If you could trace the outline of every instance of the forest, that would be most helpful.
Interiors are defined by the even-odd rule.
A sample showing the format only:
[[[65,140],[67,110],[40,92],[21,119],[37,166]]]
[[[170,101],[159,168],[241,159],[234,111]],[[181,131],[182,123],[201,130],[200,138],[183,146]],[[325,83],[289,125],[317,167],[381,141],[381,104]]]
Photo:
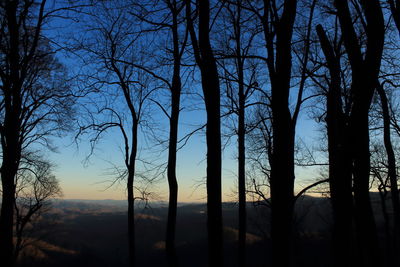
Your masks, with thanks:
[[[398,183],[400,156],[400,0],[0,0],[0,126],[1,160],[0,266],[196,266],[347,267],[379,267],[400,266],[400,203]],[[105,138],[112,138],[120,152],[111,156],[120,161],[111,167],[109,187],[122,184],[126,193],[124,202],[73,202],[63,199],[63,191],[50,155],[64,151],[60,139],[68,137],[76,147],[85,150],[88,164],[100,152],[112,154],[103,144]],[[178,201],[181,185],[179,155],[196,136],[203,138],[205,177],[200,183],[205,188],[204,203],[183,204]],[[223,172],[227,165],[235,177],[232,201],[224,201]],[[167,180],[167,198],[160,200],[156,195],[156,183]],[[225,164],[225,153],[234,158],[234,165]],[[182,123],[182,118],[192,116],[193,124]],[[316,133],[310,131],[310,120],[315,125]],[[190,152],[199,155],[203,150],[199,148]]]

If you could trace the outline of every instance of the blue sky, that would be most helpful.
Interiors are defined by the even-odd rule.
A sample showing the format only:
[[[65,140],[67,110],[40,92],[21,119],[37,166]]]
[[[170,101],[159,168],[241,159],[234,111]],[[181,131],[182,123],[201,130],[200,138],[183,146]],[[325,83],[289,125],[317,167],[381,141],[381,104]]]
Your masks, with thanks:
[[[101,142],[97,145],[95,153],[85,165],[85,159],[91,149],[84,137],[78,147],[72,142],[73,134],[60,139],[54,140],[58,147],[59,153],[48,152],[49,158],[56,164],[55,172],[60,181],[64,194],[64,198],[75,199],[126,199],[125,186],[123,182],[108,188],[113,177],[110,173],[113,164],[121,166],[123,163],[121,149],[120,135],[113,130],[102,136]],[[205,185],[200,181],[204,181],[206,170],[205,162],[206,152],[205,134],[200,132],[194,135],[183,149],[178,152],[177,161],[177,172],[179,187],[179,195],[178,200],[182,202],[196,202],[205,200]],[[182,103],[184,109],[181,113],[180,124],[180,137],[192,131],[205,122],[205,114],[201,100],[183,96]],[[222,171],[223,195],[223,201],[233,200],[232,193],[235,189],[235,174],[237,169],[235,157],[236,139],[232,138],[230,145],[224,150]],[[297,135],[303,139],[308,145],[313,146],[318,136],[316,123],[308,117],[304,111],[300,116],[297,129]],[[71,22],[63,22],[57,21],[51,25],[52,31],[45,33],[62,38],[66,34],[81,34],[79,28]],[[300,188],[310,180],[314,179],[316,174],[314,170],[306,170],[298,168],[296,173]],[[148,145],[153,149],[152,144],[144,144],[142,140],[141,156],[156,158],[159,163],[167,160],[166,153],[158,154],[147,150]],[[68,58],[59,53],[60,60],[67,65],[71,72],[81,72],[81,66],[77,65],[78,59],[73,57]],[[158,198],[167,199],[168,195],[166,177],[154,184],[154,190],[159,194]],[[168,126],[166,118],[156,112],[153,114],[155,120],[163,131],[162,135],[167,136]],[[194,91],[200,92],[199,84],[194,86]],[[54,31],[55,25],[61,26]]]
[[[71,199],[126,199],[125,186],[124,182],[118,183],[109,188],[110,182],[114,177],[110,174],[111,162],[120,165],[122,158],[117,134],[112,132],[104,136],[97,148],[95,153],[87,163],[85,159],[91,149],[84,140],[77,147],[72,141],[72,136],[57,140],[59,153],[49,153],[50,158],[56,165],[55,172],[60,181],[64,194],[64,198]],[[205,189],[204,180],[206,168],[205,162],[206,152],[205,137],[203,133],[198,133],[191,138],[185,147],[178,152],[177,161],[177,172],[179,187],[179,202],[197,202],[205,201]],[[236,169],[235,150],[236,143],[234,138],[224,152],[222,177],[223,189],[223,201],[229,201],[235,200],[232,195],[235,189]],[[317,136],[316,123],[309,119],[304,118],[299,121],[298,134],[312,146]],[[296,174],[297,176],[298,190],[317,177],[313,170],[297,168]],[[188,122],[193,122],[195,118],[199,119],[205,113],[200,111],[195,114],[182,114],[180,130],[182,133],[191,131],[193,127],[187,126]],[[156,200],[166,200],[168,196],[168,189],[165,177],[152,186],[157,194]],[[167,161],[165,153],[160,156],[159,161]]]

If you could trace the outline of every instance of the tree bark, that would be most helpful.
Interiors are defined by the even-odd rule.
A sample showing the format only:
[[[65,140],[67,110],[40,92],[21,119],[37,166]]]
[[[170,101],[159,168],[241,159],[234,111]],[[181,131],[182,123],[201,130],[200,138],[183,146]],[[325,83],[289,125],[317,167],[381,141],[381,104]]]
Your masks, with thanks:
[[[393,18],[394,21],[398,31],[400,34],[400,0],[388,0],[386,1],[390,4],[389,5]]]
[[[170,267],[178,266],[175,244],[176,223],[177,209],[178,187],[176,173],[176,161],[177,153],[178,131],[178,125],[180,109],[181,84],[180,71],[181,59],[179,45],[178,27],[176,1],[175,0],[171,9],[173,20],[172,29],[173,43],[174,66],[171,89],[171,110],[170,123],[169,146],[168,162],[167,171],[169,190],[169,194],[168,217],[167,222],[166,245],[167,260]]]
[[[336,56],[334,50],[327,37],[321,25],[317,25],[317,31],[321,46],[325,56],[330,74],[330,79],[327,97],[327,117],[326,117],[328,141],[329,165],[329,177],[331,201],[333,210],[334,226],[332,238],[333,244],[333,264],[338,267],[345,266],[354,266],[354,252],[353,248],[354,244],[352,229],[353,217],[352,219],[353,201],[352,193],[351,160],[345,143],[346,123],[346,115],[344,114],[341,96],[341,91],[340,58]]]
[[[0,220],[0,257],[3,263],[8,267],[14,265],[13,258],[13,231],[15,192],[15,178],[21,157],[21,151],[20,136],[21,122],[20,118],[21,110],[21,91],[22,83],[20,73],[19,37],[20,37],[17,21],[17,15],[18,1],[7,1],[5,4],[6,18],[7,22],[10,46],[9,52],[6,56],[10,66],[9,74],[3,84],[5,112],[4,117],[4,124],[1,128],[1,140],[3,160],[1,168],[2,196],[2,200]]]
[[[369,110],[374,92],[376,88],[382,55],[384,38],[384,21],[381,7],[378,0],[361,0],[367,26],[366,25],[367,45],[364,59],[363,58],[360,45],[354,27],[347,1],[343,0],[335,0],[335,3],[343,37],[344,43],[351,67],[352,71],[352,83],[351,88],[352,104],[349,122],[348,135],[348,142],[352,157],[353,185],[354,190],[356,231],[360,257],[359,266],[380,266],[380,255],[378,241],[377,231],[370,199],[369,190],[370,164],[369,137],[369,123],[368,118]]]
[[[0,221],[0,256],[5,267],[10,267],[14,265],[13,256],[14,252],[13,237],[13,223],[15,195],[15,190],[14,179],[16,171],[6,167],[3,165],[1,170],[2,186],[3,191],[2,196],[1,214]]]
[[[380,97],[384,126],[384,144],[386,151],[387,155],[388,167],[388,174],[390,182],[391,198],[394,217],[394,251],[397,251],[399,249],[400,235],[400,209],[399,190],[397,184],[397,172],[396,161],[394,152],[391,140],[390,117],[388,100],[386,94],[382,85],[378,85],[377,90]]]
[[[272,135],[273,135],[272,149],[270,186],[271,194],[271,226],[272,248],[272,266],[281,267],[292,266],[293,242],[292,228],[293,218],[294,196],[294,159],[295,125],[292,121],[289,105],[289,97],[292,61],[291,54],[293,28],[296,14],[297,4],[297,0],[288,0],[284,1],[284,8],[280,19],[275,22],[270,22],[268,16],[270,1],[264,0],[264,30],[268,55],[268,66],[271,83]],[[273,33],[269,31],[270,23],[274,23],[276,37],[275,54],[274,52]]]
[[[237,16],[235,19],[234,24],[236,46],[235,50],[236,56],[236,62],[238,77],[238,98],[239,102],[238,109],[238,130],[237,134],[238,138],[238,191],[239,207],[238,248],[238,265],[242,267],[246,267],[246,223],[247,219],[246,204],[246,180],[245,167],[246,163],[245,140],[246,131],[245,126],[245,109],[246,99],[244,81],[244,58],[242,55],[241,40],[241,1],[238,0],[236,4],[237,12]]]
[[[207,186],[207,218],[208,240],[208,259],[210,267],[216,267],[223,266],[223,240],[221,182],[221,139],[220,116],[220,90],[219,79],[216,62],[211,46],[209,34],[210,18],[210,4],[208,0],[198,1],[198,9],[199,25],[198,30],[199,40],[197,40],[191,17],[190,1],[186,0],[186,7],[188,26],[191,38],[196,61],[200,69],[202,86],[207,115],[206,133],[207,151]]]
[[[208,236],[209,266],[212,267],[223,266],[223,257],[222,253],[223,241],[222,216],[221,177],[221,141],[220,118],[220,92],[218,76],[216,65],[214,58],[209,47],[203,49],[203,54],[205,58],[202,74],[202,85],[205,97],[207,114],[206,138],[207,142],[207,212],[208,210],[207,219]],[[200,45],[202,42],[200,38]],[[202,24],[200,19],[200,25]],[[205,31],[206,29],[201,30]]]
[[[167,228],[166,249],[169,266],[178,266],[177,255],[176,257],[175,241],[176,223],[177,207],[178,187],[176,175],[176,159],[177,137],[178,128],[179,106],[179,96],[174,95],[172,103],[172,110],[170,122],[170,135],[169,144],[168,169],[167,171],[169,188],[169,196],[168,215]]]
[[[239,68],[239,105],[238,116],[239,114],[238,123],[238,183],[239,205],[239,226],[238,249],[238,254],[239,266],[246,267],[246,222],[247,218],[246,211],[246,184],[245,165],[246,161],[245,152],[245,101],[244,88],[243,69],[243,65],[240,61]]]
[[[136,162],[137,146],[137,137],[138,123],[135,117],[133,121],[132,130],[132,146],[129,160],[128,171],[127,184],[128,216],[128,240],[129,266],[132,267],[136,266],[135,259],[135,220],[134,216],[135,214],[134,209],[135,211],[134,183]]]

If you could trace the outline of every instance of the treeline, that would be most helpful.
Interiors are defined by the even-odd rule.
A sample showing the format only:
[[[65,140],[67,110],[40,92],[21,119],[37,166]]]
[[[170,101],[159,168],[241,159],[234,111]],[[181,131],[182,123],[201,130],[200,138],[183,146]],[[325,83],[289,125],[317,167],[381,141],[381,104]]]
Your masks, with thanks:
[[[326,191],[331,201],[334,223],[332,231],[332,257],[326,261],[328,266],[399,266],[397,252],[400,248],[400,207],[398,187],[398,140],[400,133],[398,105],[399,65],[400,2],[396,0],[231,0],[87,1],[5,0],[0,2],[0,118],[2,198],[0,224],[0,258],[3,266],[14,266],[22,246],[23,231],[50,198],[61,193],[44,151],[56,149],[52,140],[71,131],[77,140],[89,141],[92,154],[101,137],[113,130],[121,139],[123,167],[116,169],[116,180],[126,183],[128,206],[129,266],[135,266],[135,200],[148,200],[149,193],[139,185],[144,178],[151,180],[163,173],[163,167],[148,167],[145,174],[140,169],[148,163],[140,158],[140,147],[145,135],[153,135],[154,142],[167,149],[166,174],[169,187],[169,202],[166,239],[166,254],[169,266],[179,266],[175,240],[179,177],[176,173],[178,151],[197,130],[205,130],[207,153],[206,167],[208,250],[209,266],[224,266],[221,172],[223,140],[227,137],[237,141],[237,183],[239,231],[237,259],[239,266],[246,266],[246,201],[251,199],[271,209],[270,229],[273,257],[265,260],[264,266],[295,266],[294,206],[297,199],[308,190],[326,184]],[[180,112],[193,104],[192,95],[200,95],[205,108],[206,124],[187,134],[180,133]],[[317,150],[306,146],[299,139],[296,130],[304,127],[305,115],[315,120],[320,126],[321,141]],[[379,190],[382,198],[382,208],[386,221],[386,234],[384,240],[379,236],[370,199],[370,190]],[[319,167],[320,178],[296,194],[296,171],[304,166]],[[169,125],[167,138],[157,138],[150,118],[160,119],[160,113]]]

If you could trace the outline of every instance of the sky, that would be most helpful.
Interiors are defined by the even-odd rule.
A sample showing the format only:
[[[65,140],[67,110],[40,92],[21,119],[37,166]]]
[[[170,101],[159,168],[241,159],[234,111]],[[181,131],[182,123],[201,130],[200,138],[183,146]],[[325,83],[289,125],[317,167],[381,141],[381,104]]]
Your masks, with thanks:
[[[112,132],[105,135],[88,161],[86,159],[90,149],[86,140],[82,140],[78,145],[73,142],[73,134],[57,140],[58,146],[58,152],[48,154],[51,160],[55,165],[55,173],[59,180],[63,191],[63,198],[68,199],[115,199],[122,200],[126,199],[125,183],[122,181],[110,187],[112,181],[114,177],[112,173],[113,164],[121,166],[122,160],[118,133]],[[177,176],[179,188],[178,202],[205,202],[205,197],[206,151],[205,137],[202,132],[194,135],[184,147],[177,153]],[[230,143],[225,149],[223,154],[222,179],[222,191],[223,201],[236,201],[235,193],[237,163],[235,158],[236,152],[236,142],[233,138]],[[313,121],[303,117],[300,121],[301,128],[298,128],[298,133],[308,144],[312,145],[318,135],[316,125]],[[152,185],[150,190],[155,192],[154,200],[168,200],[168,186],[165,175]],[[312,171],[297,169],[297,190],[299,190],[316,177]],[[182,114],[180,132],[188,132],[193,130],[193,126],[187,125],[189,121],[193,122],[193,117],[200,118],[205,114],[199,111],[194,114]],[[166,162],[167,158],[165,153],[158,158],[158,162]]]
[[[100,142],[96,147],[95,152],[88,161],[86,158],[90,151],[88,140],[83,137],[77,146],[73,141],[74,133],[66,134],[63,138],[59,138],[53,141],[58,145],[58,153],[47,152],[50,159],[56,166],[54,170],[60,182],[63,192],[63,198],[70,199],[126,199],[125,185],[123,181],[110,186],[115,176],[111,175],[113,166],[123,166],[121,147],[121,136],[116,132],[112,130],[103,136]],[[177,153],[177,176],[179,188],[178,202],[201,202],[205,201],[206,145],[204,131],[194,135],[184,147]],[[234,137],[225,149],[222,156],[223,162],[222,171],[223,201],[235,201],[237,197],[234,196],[237,165],[235,157],[236,141]],[[182,97],[182,106],[186,108],[181,112],[179,133],[181,137],[205,123],[205,114],[202,102],[198,100],[193,102],[186,97]],[[311,147],[317,139],[319,130],[317,124],[303,112],[298,122],[297,135]],[[66,31],[79,34],[79,28],[66,24],[70,22],[56,20],[45,34],[64,37]],[[140,155],[146,158],[154,159],[159,163],[167,162],[167,153],[155,153],[159,148],[154,149],[150,143],[151,151],[146,148],[149,144],[140,139]],[[155,200],[166,200],[168,196],[168,189],[166,177],[161,177],[150,189],[155,192]],[[308,181],[313,179],[316,174],[312,171],[297,168],[296,175],[299,182],[297,190],[306,185]],[[59,53],[59,59],[73,72],[79,71],[80,67],[76,65],[77,59],[65,57],[65,54]],[[168,134],[168,126],[166,118],[162,118],[157,112],[154,116],[164,130],[164,135]],[[194,91],[201,92],[199,87]],[[192,107],[198,105],[198,109]]]
[[[72,136],[59,140],[59,153],[52,153],[50,157],[56,166],[55,172],[61,183],[64,195],[63,197],[67,199],[126,199],[125,186],[124,182],[118,183],[111,187],[109,187],[113,178],[111,171],[113,164],[121,165],[122,161],[120,148],[119,135],[115,132],[111,132],[103,137],[93,154],[87,162],[86,158],[90,150],[87,141],[83,140],[77,145],[72,142]],[[177,153],[177,175],[179,186],[179,191],[178,202],[201,202],[205,201],[204,195],[205,191],[204,179],[206,167],[205,163],[206,147],[204,134],[199,133],[190,138],[189,142]],[[234,181],[235,176],[231,171],[236,169],[232,147],[228,147],[223,156],[223,180],[225,200],[230,201],[229,195],[234,188]],[[168,189],[165,175],[152,185],[157,195],[155,200],[166,200],[168,196]],[[197,117],[200,114],[190,115],[183,114],[181,132],[190,132],[194,127],[184,125],[185,116],[190,120],[193,116]],[[166,153],[159,155],[158,162],[167,162]]]

